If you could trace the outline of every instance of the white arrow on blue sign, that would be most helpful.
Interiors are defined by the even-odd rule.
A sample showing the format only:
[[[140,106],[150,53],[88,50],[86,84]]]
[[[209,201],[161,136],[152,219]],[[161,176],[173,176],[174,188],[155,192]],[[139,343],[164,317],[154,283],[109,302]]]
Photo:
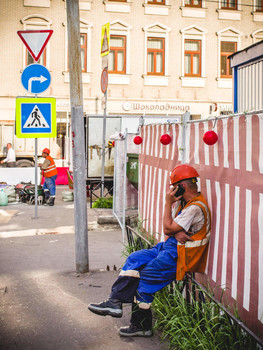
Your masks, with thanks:
[[[36,94],[41,93],[48,89],[49,86],[51,81],[51,77],[49,72],[45,66],[38,64],[31,64],[25,68],[21,76],[22,85],[23,85],[26,90],[30,93]]]

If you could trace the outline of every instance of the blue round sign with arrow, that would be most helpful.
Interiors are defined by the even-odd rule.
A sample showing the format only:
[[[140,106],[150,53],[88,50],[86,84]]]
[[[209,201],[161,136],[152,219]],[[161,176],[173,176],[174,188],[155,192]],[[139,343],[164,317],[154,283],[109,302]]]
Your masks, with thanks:
[[[21,79],[23,87],[30,93],[36,94],[41,93],[48,89],[49,86],[51,81],[51,77],[49,72],[45,66],[38,64],[31,64],[25,68],[21,76]]]

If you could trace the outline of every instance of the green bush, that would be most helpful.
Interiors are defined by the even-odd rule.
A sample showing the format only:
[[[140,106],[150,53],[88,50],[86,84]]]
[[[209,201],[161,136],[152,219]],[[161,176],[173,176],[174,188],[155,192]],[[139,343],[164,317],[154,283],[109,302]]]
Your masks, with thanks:
[[[92,208],[113,208],[113,197],[105,198],[106,197],[103,197],[99,198],[93,203]]]

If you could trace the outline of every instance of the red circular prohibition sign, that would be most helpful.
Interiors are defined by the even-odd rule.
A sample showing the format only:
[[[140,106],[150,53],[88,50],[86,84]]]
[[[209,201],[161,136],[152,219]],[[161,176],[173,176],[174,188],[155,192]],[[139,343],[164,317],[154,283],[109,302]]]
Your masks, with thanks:
[[[104,94],[106,92],[108,85],[108,69],[106,68],[104,68],[101,75],[101,90]]]

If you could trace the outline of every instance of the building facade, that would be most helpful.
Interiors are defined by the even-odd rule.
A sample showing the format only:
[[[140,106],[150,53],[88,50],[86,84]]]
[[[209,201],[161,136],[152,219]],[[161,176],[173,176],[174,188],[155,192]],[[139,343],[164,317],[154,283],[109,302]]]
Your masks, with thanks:
[[[193,119],[232,112],[232,70],[228,59],[229,55],[263,39],[263,0],[221,0],[215,1],[195,0],[80,0],[80,31],[84,112],[91,115],[103,114],[103,95],[100,84],[102,70],[101,55],[101,26],[110,22],[109,83],[107,93],[107,114],[112,115],[148,115],[155,116],[180,115],[188,110]],[[0,5],[0,62],[1,76],[0,93],[1,153],[12,132],[15,120],[15,100],[17,96],[30,96],[21,83],[21,74],[27,65],[34,62],[17,34],[17,30],[29,30],[52,29],[53,34],[39,62],[47,67],[51,75],[51,85],[41,96],[51,96],[56,98],[58,136],[56,141],[56,158],[68,158],[67,146],[70,105],[68,56],[66,0],[1,0]]]

